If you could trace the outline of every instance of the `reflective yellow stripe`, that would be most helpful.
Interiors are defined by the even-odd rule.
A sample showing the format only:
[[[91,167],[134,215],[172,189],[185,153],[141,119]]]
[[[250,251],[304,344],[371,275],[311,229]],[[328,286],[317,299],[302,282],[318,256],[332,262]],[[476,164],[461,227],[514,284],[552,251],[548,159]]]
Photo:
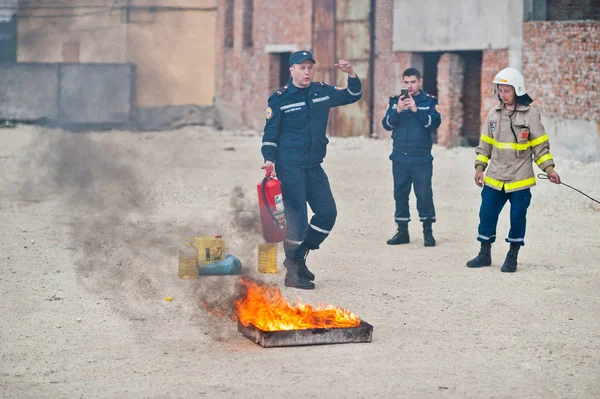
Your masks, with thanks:
[[[531,178],[527,179],[510,183],[506,183],[504,187],[505,187],[505,191],[509,191],[520,188],[532,185],[534,185],[536,182],[535,176]]]
[[[521,150],[521,151],[525,150],[529,148],[530,144],[529,142],[522,144],[517,143],[499,142],[492,138],[488,136],[482,134],[481,139],[481,140],[496,147],[500,149],[508,149]]]
[[[487,176],[485,176],[484,180],[487,184],[491,185],[500,189],[502,189],[502,188],[504,184],[503,182],[489,177]]]
[[[485,176],[484,181],[488,184],[495,187],[501,189],[504,187],[505,191],[510,191],[527,186],[534,185],[536,181],[535,177],[530,178],[505,184],[504,182],[497,180],[487,176]]]
[[[483,155],[478,155],[476,159],[479,161],[483,162],[487,164],[489,160],[489,158]]]
[[[533,147],[538,145],[549,140],[548,136],[545,134],[531,141],[529,141],[530,146]]]
[[[495,145],[494,144],[496,141],[492,138],[488,136],[482,134],[481,136],[481,140],[489,144]]]
[[[492,144],[496,141],[490,137],[486,135],[482,134],[480,137],[482,141],[486,142],[487,143]]]
[[[536,162],[536,163],[538,166],[543,163],[549,160],[552,160],[553,158],[551,154],[547,154],[539,158]]]

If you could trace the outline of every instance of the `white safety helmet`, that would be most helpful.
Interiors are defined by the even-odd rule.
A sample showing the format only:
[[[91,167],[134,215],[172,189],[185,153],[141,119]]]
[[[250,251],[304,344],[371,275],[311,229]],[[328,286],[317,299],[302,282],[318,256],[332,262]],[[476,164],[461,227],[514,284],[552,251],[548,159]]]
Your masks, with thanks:
[[[533,101],[528,95],[525,88],[523,75],[519,71],[512,67],[508,67],[498,72],[493,80],[494,88],[494,94],[496,94],[498,90],[498,85],[502,84],[507,85],[514,87],[517,98],[522,102],[527,104]]]

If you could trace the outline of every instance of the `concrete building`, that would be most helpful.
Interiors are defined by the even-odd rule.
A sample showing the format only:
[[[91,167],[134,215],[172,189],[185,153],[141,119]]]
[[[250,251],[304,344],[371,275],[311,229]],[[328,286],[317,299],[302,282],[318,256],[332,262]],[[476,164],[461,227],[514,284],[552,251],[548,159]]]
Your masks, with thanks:
[[[95,6],[76,6],[83,3],[66,0],[32,0],[22,8],[18,18],[18,62],[114,63],[132,63],[136,65],[136,105],[141,106],[183,105],[187,104],[212,105],[214,100],[216,8],[215,0],[96,0],[87,3]]]
[[[215,94],[215,38],[217,14],[216,0],[98,0],[83,2],[68,0],[0,0],[6,2],[18,3],[9,22],[18,33],[12,47],[16,47],[16,53],[5,55],[4,61],[14,61],[25,64],[36,63],[48,63],[94,65],[130,64],[136,66],[132,77],[132,105],[138,115],[156,117],[157,112],[166,110],[176,118],[191,120],[189,115],[199,106],[213,107]],[[94,80],[88,78],[90,93],[94,92]],[[96,68],[96,77],[102,68]],[[189,107],[181,111],[176,107]]]
[[[288,79],[287,58],[290,52],[304,47],[313,50],[317,63],[316,79],[343,86],[343,76],[333,69],[334,61],[343,57],[351,60],[365,85],[363,101],[333,113],[328,134],[340,136],[359,135],[389,135],[380,125],[390,96],[400,91],[402,70],[413,65],[424,73],[424,89],[439,98],[443,121],[437,133],[437,143],[446,146],[476,144],[481,123],[490,107],[495,104],[490,83],[497,71],[510,65],[523,71],[529,91],[542,115],[557,155],[585,160],[600,159],[598,84],[600,80],[600,8],[596,1],[540,0],[509,0],[498,2],[487,0],[459,0],[450,2],[435,0],[314,0],[305,2],[258,0],[218,0],[217,67],[216,104],[228,127],[262,130],[264,123],[264,110],[268,96]]]
[[[68,0],[0,0],[0,82],[5,90],[0,93],[0,119],[27,114],[32,104],[22,87],[39,87],[27,76],[37,76],[47,94],[58,98],[38,99],[37,105],[58,102],[45,113],[60,116],[90,114],[75,121],[103,121],[117,114],[121,120],[133,114],[139,128],[158,128],[217,119],[215,108],[226,128],[263,130],[267,97],[289,79],[287,56],[298,49],[311,49],[317,60],[315,79],[345,87],[345,74],[337,72],[333,64],[342,57],[352,61],[364,85],[362,101],[332,111],[328,134],[339,136],[389,136],[380,125],[390,96],[400,92],[402,71],[410,66],[422,69],[425,91],[438,96],[444,121],[436,133],[437,142],[444,146],[476,144],[483,118],[495,102],[490,81],[503,67],[512,66],[523,71],[528,89],[543,117],[557,155],[584,160],[600,159],[598,84],[600,77],[600,6],[597,0],[419,0],[202,0],[96,0],[84,3]],[[103,93],[102,104],[110,108],[112,91],[105,82],[111,81],[123,105],[131,95],[131,110],[107,110],[104,117],[91,117],[98,103],[89,100],[85,110],[76,109],[89,92]],[[17,73],[19,84],[11,86],[8,65],[12,60],[28,70]],[[38,75],[33,63],[58,64],[56,71],[46,66]],[[106,65],[105,79],[99,79],[101,68],[90,70],[91,65]],[[131,65],[135,70],[115,69],[119,65]],[[13,101],[20,103],[11,108],[2,106]],[[64,110],[64,95],[71,96]],[[46,76],[55,76],[51,85]]]

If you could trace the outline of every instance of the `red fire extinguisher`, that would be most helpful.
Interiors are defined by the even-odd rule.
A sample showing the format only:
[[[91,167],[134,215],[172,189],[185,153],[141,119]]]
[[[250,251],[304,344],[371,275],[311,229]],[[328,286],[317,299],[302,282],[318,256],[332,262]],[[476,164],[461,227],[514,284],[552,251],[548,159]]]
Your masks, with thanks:
[[[286,230],[283,201],[282,198],[281,184],[279,180],[275,178],[270,178],[270,176],[273,166],[269,166],[266,171],[265,176],[262,181],[258,183],[257,187],[262,228],[264,239],[269,243],[276,243],[285,240]]]

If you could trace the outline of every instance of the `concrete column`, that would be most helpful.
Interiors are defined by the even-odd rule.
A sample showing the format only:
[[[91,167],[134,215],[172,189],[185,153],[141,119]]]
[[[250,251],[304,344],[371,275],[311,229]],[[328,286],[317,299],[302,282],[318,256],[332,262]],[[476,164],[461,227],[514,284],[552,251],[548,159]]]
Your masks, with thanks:
[[[519,70],[519,72],[522,68],[522,54],[523,32],[523,23],[525,16],[525,9],[527,6],[522,3],[520,7],[510,7],[507,17],[509,20],[509,26],[511,27],[508,32],[509,62],[510,66]]]

